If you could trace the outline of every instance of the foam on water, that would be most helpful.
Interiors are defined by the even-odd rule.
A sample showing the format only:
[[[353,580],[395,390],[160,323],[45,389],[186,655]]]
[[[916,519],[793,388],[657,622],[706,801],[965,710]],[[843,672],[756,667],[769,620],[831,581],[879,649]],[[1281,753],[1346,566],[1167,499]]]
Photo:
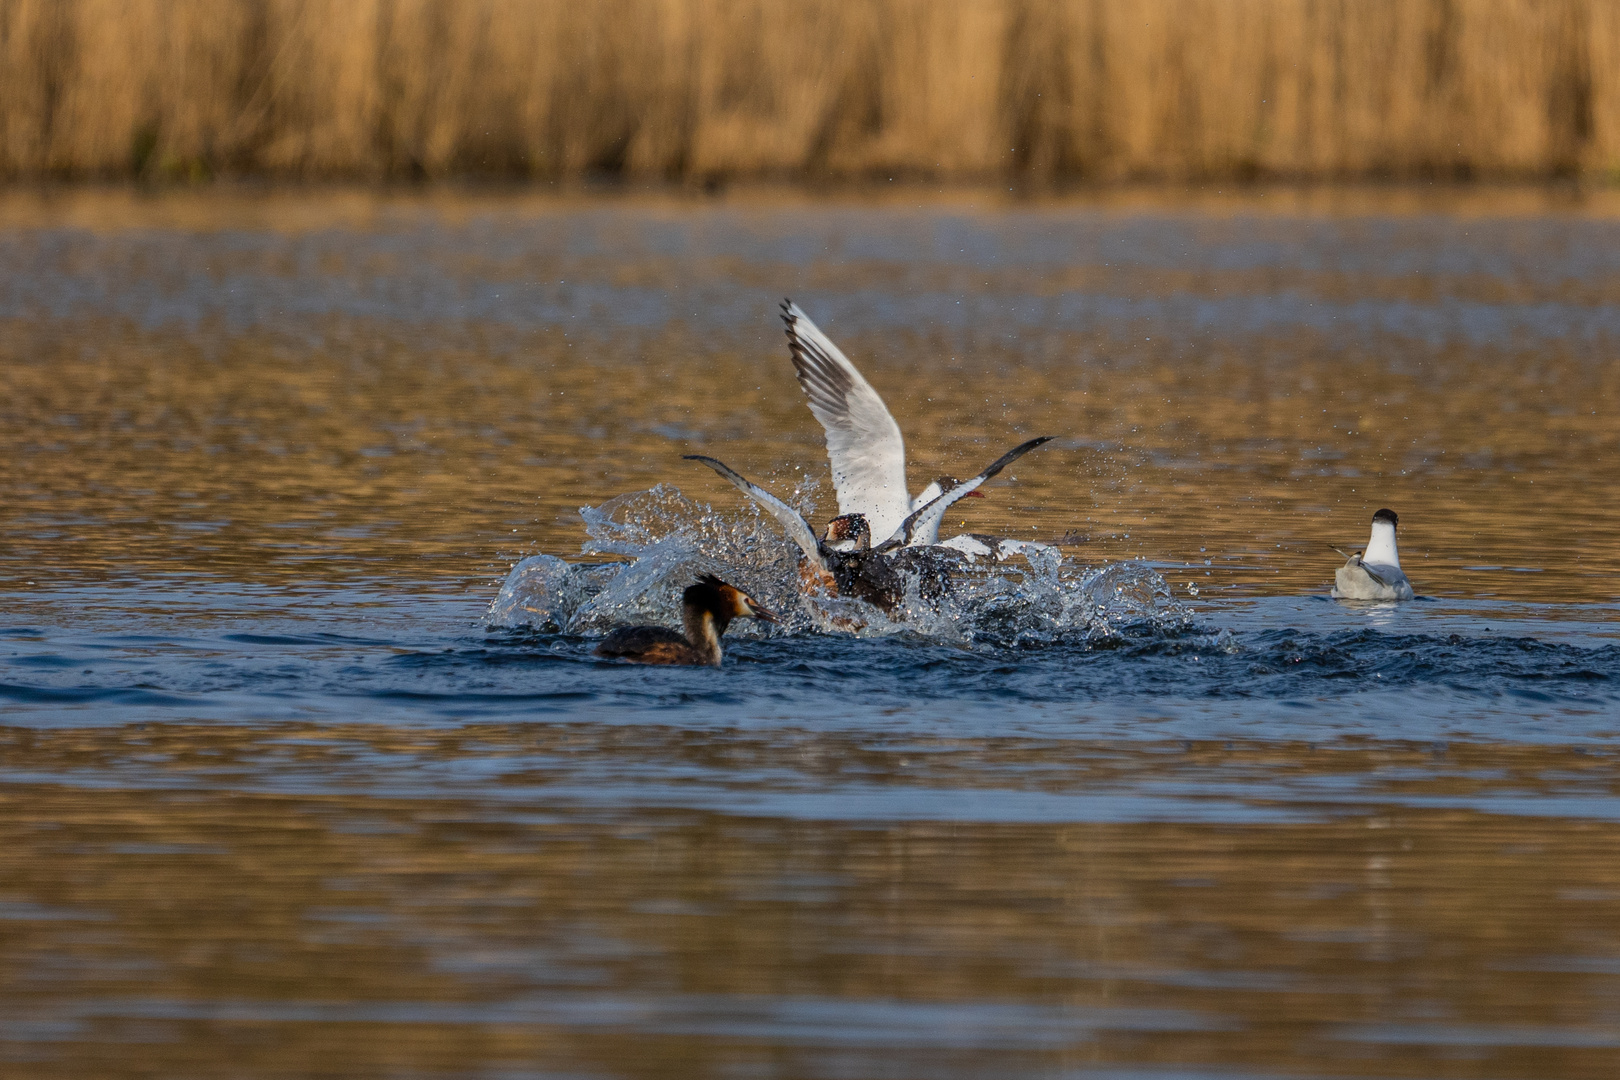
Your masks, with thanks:
[[[619,557],[613,561],[570,562],[547,553],[526,558],[513,567],[490,606],[486,619],[488,627],[595,636],[623,623],[674,623],[683,590],[700,574],[713,573],[747,591],[783,618],[777,629],[751,620],[734,624],[733,634],[759,636],[806,632],[871,637],[902,633],[942,643],[1026,647],[1178,633],[1193,626],[1193,612],[1173,598],[1165,579],[1148,565],[1134,561],[1086,567],[1055,547],[1029,545],[1005,562],[963,560],[953,573],[951,591],[941,598],[924,597],[918,575],[909,573],[903,600],[888,614],[861,600],[806,592],[800,586],[798,550],[753,507],[732,516],[694,502],[672,487],[660,485],[580,509],[588,537],[581,550],[585,557]],[[801,490],[794,494],[807,512],[814,509]]]

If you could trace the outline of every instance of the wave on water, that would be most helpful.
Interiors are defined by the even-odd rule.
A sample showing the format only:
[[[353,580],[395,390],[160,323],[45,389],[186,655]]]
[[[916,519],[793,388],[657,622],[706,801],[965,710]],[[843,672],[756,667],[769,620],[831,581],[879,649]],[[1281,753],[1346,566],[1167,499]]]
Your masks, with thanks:
[[[903,600],[888,614],[862,600],[809,593],[800,588],[799,551],[756,506],[728,515],[690,500],[678,490],[663,484],[581,509],[588,538],[576,563],[546,553],[526,558],[513,567],[490,606],[486,620],[488,627],[596,637],[617,624],[676,622],[682,591],[702,573],[713,573],[751,594],[783,618],[777,629],[748,619],[732,625],[733,636],[765,636],[807,632],[872,637],[906,634],[943,643],[1013,647],[1090,643],[1127,637],[1162,637],[1191,629],[1194,613],[1174,599],[1164,578],[1144,563],[1126,562],[1093,567],[1079,563],[1059,548],[1035,545],[1003,562],[962,560],[952,572],[952,587],[943,598],[924,598],[917,575],[910,575]],[[802,488],[790,499],[813,521],[813,504]]]

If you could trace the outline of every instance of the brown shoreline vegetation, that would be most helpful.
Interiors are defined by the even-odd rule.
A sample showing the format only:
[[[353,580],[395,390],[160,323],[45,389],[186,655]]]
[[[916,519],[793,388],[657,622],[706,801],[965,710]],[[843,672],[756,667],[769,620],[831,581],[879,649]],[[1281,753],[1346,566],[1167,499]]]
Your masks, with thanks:
[[[1620,175],[1620,4],[1598,0],[706,0],[0,0],[0,179],[200,179],[230,175],[306,180],[493,178],[552,180],[599,177],[706,184],[743,179],[884,179],[1046,183],[1236,179],[1589,179],[1607,183]]]

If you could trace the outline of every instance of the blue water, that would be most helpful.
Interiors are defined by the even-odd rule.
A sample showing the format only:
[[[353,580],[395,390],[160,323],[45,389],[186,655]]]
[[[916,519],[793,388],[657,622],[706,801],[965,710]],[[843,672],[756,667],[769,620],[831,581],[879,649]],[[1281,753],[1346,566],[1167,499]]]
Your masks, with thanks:
[[[1615,500],[1620,274],[1611,220],[1593,208],[1512,214],[1088,204],[871,206],[381,198],[358,216],[309,195],[120,196],[0,206],[0,927],[0,1071],[43,1076],[448,1076],[1602,1078],[1612,1074],[1620,1026],[1620,506]],[[712,453],[823,515],[832,502],[819,443],[770,312],[786,292],[810,307],[886,393],[920,472],[981,464],[1031,433],[1059,435],[948,525],[1053,543],[1051,554],[974,572],[949,600],[888,617],[800,594],[794,555],[775,527],[681,453]],[[734,624],[720,669],[646,668],[594,657],[599,635],[617,621],[675,623],[678,591],[700,570],[736,580],[785,617],[781,627]],[[1371,606],[1329,600],[1335,546],[1360,546],[1374,507],[1400,509],[1403,559],[1421,599]]]
[[[1191,605],[1184,627],[1124,624],[1108,637],[1028,647],[943,643],[903,631],[877,640],[807,632],[764,638],[730,635],[723,670],[639,668],[593,657],[595,638],[486,627],[478,598],[425,595],[410,602],[352,591],[366,618],[336,610],[341,593],[325,597],[329,610],[294,619],[284,611],[228,620],[212,634],[182,622],[110,629],[93,616],[80,625],[10,626],[0,632],[0,696],[14,721],[55,725],[94,723],[114,708],[119,721],[177,718],[234,722],[292,719],[426,724],[584,717],[605,722],[646,710],[702,713],[679,723],[746,725],[810,717],[827,729],[914,729],[1128,738],[1336,737],[1606,740],[1620,731],[1620,647],[1600,613],[1583,608],[1580,621],[1560,621],[1558,612],[1483,601],[1428,601],[1360,609],[1322,597],[1256,598]]]

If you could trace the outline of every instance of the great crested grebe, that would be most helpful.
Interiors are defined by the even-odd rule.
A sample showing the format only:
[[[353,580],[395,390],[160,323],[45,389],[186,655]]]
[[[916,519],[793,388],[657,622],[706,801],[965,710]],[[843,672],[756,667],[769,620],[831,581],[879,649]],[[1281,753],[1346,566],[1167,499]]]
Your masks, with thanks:
[[[683,635],[664,627],[647,625],[619,627],[608,633],[594,651],[599,656],[649,664],[720,666],[722,657],[720,638],[734,618],[752,618],[774,623],[779,621],[777,616],[754,601],[752,597],[710,573],[683,592]]]
[[[817,585],[834,594],[857,597],[889,611],[903,598],[907,573],[918,573],[924,596],[942,593],[950,560],[962,557],[956,550],[919,543],[919,537],[936,531],[950,505],[967,496],[1014,461],[1053,437],[1039,437],[1014,448],[972,479],[962,482],[905,517],[891,536],[873,546],[870,523],[863,514],[847,513],[832,519],[825,535],[819,539],[807,521],[792,507],[712,457],[686,454],[684,458],[705,464],[751,498],[776,519],[805,556],[800,575],[807,585]]]
[[[1400,566],[1396,537],[1398,518],[1394,511],[1386,508],[1377,510],[1373,516],[1371,535],[1364,551],[1351,554],[1332,548],[1348,560],[1336,570],[1334,587],[1331,594],[1334,598],[1362,600],[1411,600],[1415,598],[1414,590]]]
[[[906,518],[958,485],[953,477],[940,476],[914,498],[907,494],[904,441],[900,429],[881,398],[837,346],[790,300],[784,300],[781,309],[797,377],[807,396],[809,408],[824,428],[827,450],[841,514],[859,513],[865,516],[875,537],[886,537],[894,533]],[[917,533],[915,544],[937,545],[942,516],[929,519]]]

